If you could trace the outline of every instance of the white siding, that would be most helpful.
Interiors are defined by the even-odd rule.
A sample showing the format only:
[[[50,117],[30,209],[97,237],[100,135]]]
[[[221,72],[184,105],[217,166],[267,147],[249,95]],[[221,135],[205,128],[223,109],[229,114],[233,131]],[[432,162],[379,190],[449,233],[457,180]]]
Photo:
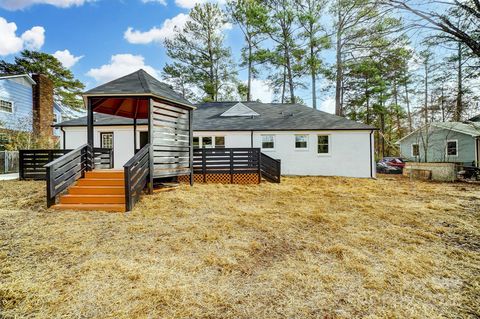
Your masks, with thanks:
[[[280,159],[282,163],[282,175],[291,175],[334,176],[362,177],[367,178],[375,175],[375,163],[371,160],[373,156],[373,137],[369,131],[292,131],[264,132],[254,131],[253,136],[253,147],[261,147],[261,135],[275,135],[275,148],[271,150],[261,150],[266,154],[276,159]],[[100,147],[100,132],[114,132],[114,146],[115,168],[121,168],[133,155],[133,127],[119,126],[117,127],[95,127],[95,146]],[[252,133],[248,132],[194,132],[194,136],[225,136],[225,147],[251,147]],[[86,143],[86,128],[73,128],[65,127],[67,139],[66,148],[74,148]],[[318,155],[317,150],[317,135],[329,134],[330,138],[330,153],[326,155]],[[295,137],[296,133],[308,135],[308,150],[295,150]],[[137,131],[146,131],[146,126],[138,126]]]

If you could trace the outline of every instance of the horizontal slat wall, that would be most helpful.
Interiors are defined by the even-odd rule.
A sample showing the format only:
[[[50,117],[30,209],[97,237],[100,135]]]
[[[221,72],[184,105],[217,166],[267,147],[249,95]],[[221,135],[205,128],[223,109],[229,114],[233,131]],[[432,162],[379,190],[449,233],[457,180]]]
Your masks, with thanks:
[[[19,175],[20,179],[46,180],[46,172],[45,165],[62,156],[72,151],[73,150],[51,149],[41,149],[37,150],[19,150]],[[105,169],[113,167],[113,150],[101,148],[94,148],[94,164],[96,169]]]
[[[193,170],[195,174],[238,174],[255,173],[259,172],[260,166],[260,150],[257,148],[217,148],[213,149],[203,148],[193,149]]]
[[[179,107],[165,104],[155,101],[152,104],[152,124],[153,128],[152,133],[153,165],[154,177],[166,177],[190,174],[191,170],[190,165],[190,146],[189,111]]]

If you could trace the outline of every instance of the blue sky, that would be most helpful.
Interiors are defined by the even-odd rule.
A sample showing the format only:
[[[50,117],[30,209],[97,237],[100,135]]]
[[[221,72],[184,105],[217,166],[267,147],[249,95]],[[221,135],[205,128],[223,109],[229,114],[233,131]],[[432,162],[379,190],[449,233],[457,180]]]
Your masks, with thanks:
[[[53,54],[74,72],[75,76],[85,83],[90,88],[109,80],[131,72],[141,67],[159,78],[163,65],[168,61],[161,41],[172,34],[173,26],[183,23],[190,9],[194,4],[206,0],[98,0],[94,1],[82,0],[0,0],[0,59],[13,60],[14,56],[23,48],[36,49]],[[237,62],[242,43],[240,31],[234,27],[225,29],[226,44],[230,46]],[[266,102],[271,101],[271,91],[263,80],[259,80],[254,83],[254,97]],[[319,93],[321,97],[319,102],[324,110],[332,111],[332,100],[330,96],[323,96]],[[310,92],[298,92],[307,104],[311,105]],[[245,80],[245,71],[239,73],[240,79]]]

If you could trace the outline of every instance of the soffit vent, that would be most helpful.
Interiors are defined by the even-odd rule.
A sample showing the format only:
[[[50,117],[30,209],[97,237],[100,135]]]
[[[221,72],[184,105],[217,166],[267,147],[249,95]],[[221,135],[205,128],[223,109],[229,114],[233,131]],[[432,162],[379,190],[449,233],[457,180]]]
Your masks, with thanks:
[[[239,102],[220,115],[220,116],[225,117],[247,117],[258,116],[259,114],[254,111],[250,108],[243,104],[243,103]]]

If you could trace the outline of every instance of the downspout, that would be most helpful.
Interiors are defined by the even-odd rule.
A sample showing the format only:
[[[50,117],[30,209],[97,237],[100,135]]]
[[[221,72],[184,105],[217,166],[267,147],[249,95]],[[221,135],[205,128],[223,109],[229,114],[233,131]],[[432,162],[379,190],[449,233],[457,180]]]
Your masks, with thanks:
[[[373,147],[372,138],[374,131],[375,130],[371,130],[370,134],[369,134],[370,152],[370,177],[374,179],[373,172]]]
[[[62,131],[63,141],[63,149],[66,149],[66,132],[65,132],[63,127],[64,126],[60,127],[61,131]]]
[[[251,130],[251,148],[253,148],[253,130]]]
[[[479,159],[480,159],[480,153],[479,145],[480,137],[476,137],[475,140],[475,159],[476,167],[480,167]]]

